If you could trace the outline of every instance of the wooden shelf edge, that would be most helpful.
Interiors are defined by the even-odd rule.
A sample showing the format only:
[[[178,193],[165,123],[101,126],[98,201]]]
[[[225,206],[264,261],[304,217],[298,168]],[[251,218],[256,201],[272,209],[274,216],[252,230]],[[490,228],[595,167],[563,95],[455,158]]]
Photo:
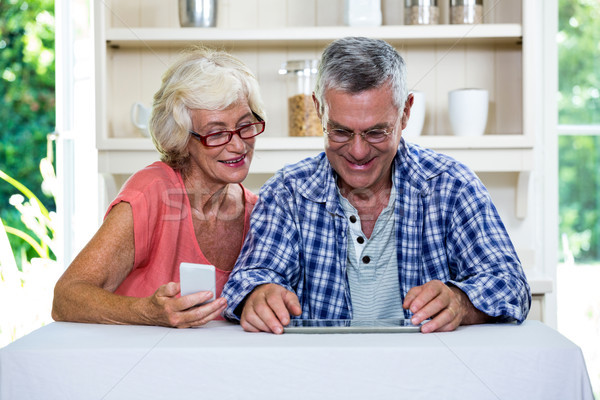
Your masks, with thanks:
[[[409,142],[415,143],[427,148],[436,149],[529,149],[534,147],[533,138],[525,135],[515,134],[492,134],[475,137],[458,136],[448,135],[425,135],[412,138],[404,138]]]
[[[422,146],[450,156],[464,163],[477,172],[508,172],[527,173],[533,170],[533,148],[529,146],[515,146],[503,148],[493,141],[483,146],[460,147],[459,143],[453,147],[443,148],[432,146]],[[287,164],[318,154],[324,149],[323,138],[263,138],[256,143],[253,167],[262,173],[272,173]],[[133,172],[145,165],[136,162],[137,168],[132,168],[132,160],[145,160],[158,159],[159,155],[150,139],[145,138],[133,139],[114,139],[104,140],[97,143],[99,157],[107,163],[101,170],[109,172],[116,170]],[[519,186],[523,194],[527,193],[528,181],[528,175],[523,175],[519,182]],[[521,207],[519,211],[520,216],[527,213],[526,207]],[[128,166],[119,166],[120,161]],[[523,197],[518,204],[523,205]]]
[[[410,26],[349,27],[345,26],[303,27],[261,29],[188,28],[107,28],[105,40],[112,46],[124,46],[141,47],[145,45],[160,45],[169,46],[195,42],[234,43],[238,45],[259,43],[286,44],[300,44],[304,43],[323,44],[342,37],[351,36],[362,36],[375,37],[390,41],[450,43],[460,41],[479,41],[520,42],[522,37],[522,25],[516,24],[444,25]]]
[[[137,138],[98,138],[96,142],[96,148],[100,151],[147,151],[151,150],[156,151],[151,139],[152,138],[141,137]]]
[[[541,295],[553,292],[554,288],[554,283],[552,279],[546,277],[540,276],[534,273],[528,273],[526,269],[526,273],[527,279],[529,284],[533,295]]]
[[[496,150],[533,149],[533,139],[523,135],[485,135],[478,137],[462,137],[447,135],[428,135],[405,139],[409,142],[417,144],[423,147],[435,150]],[[324,146],[324,137],[261,137],[257,138],[256,150],[263,151],[323,150]],[[118,138],[98,139],[96,149],[104,151],[142,151],[155,150],[151,138]]]

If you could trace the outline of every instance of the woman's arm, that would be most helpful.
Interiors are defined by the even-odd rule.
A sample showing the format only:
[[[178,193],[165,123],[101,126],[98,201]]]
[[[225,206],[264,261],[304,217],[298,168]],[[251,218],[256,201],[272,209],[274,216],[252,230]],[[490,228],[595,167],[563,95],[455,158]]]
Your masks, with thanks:
[[[99,230],[68,268],[56,284],[52,313],[52,317],[58,321],[86,322],[91,323],[159,325],[167,326],[186,327],[202,325],[218,316],[227,304],[222,298],[202,306],[190,308],[211,298],[207,292],[200,292],[179,298],[175,297],[180,291],[179,283],[173,282],[160,286],[152,296],[143,298],[121,296],[113,293],[133,269],[135,251],[134,246],[133,216],[131,206],[125,202],[121,202],[112,208]]]

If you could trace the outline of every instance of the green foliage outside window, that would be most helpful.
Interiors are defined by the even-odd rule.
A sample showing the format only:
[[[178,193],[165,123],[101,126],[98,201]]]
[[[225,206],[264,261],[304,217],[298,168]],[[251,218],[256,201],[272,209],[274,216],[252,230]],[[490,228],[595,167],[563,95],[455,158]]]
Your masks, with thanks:
[[[55,58],[54,0],[0,0],[0,169],[33,191],[47,209],[55,210],[54,198],[50,194],[41,192],[42,178],[39,167],[41,159],[46,157],[46,135],[54,130],[55,122]],[[0,180],[0,217],[5,225],[18,229],[31,235],[36,235],[21,222],[21,214],[9,202],[10,197],[17,192],[14,187]],[[20,238],[10,234],[11,245],[17,258],[17,264],[21,266],[21,261],[38,255],[35,249]]]
[[[559,0],[559,32],[557,38],[559,62],[559,95],[558,99],[559,125],[600,125],[600,3],[596,0]],[[567,242],[570,251],[578,261],[600,261],[600,136],[592,135],[566,135],[559,137],[559,203],[560,224],[559,228],[564,253]]]
[[[568,240],[569,248],[576,260],[584,262],[600,260],[600,141],[600,136],[589,135],[573,136],[559,136],[560,169],[559,167],[560,233]]]
[[[559,52],[559,123],[567,125],[589,125],[600,124],[600,2],[596,0],[559,0],[559,31],[557,39]]]

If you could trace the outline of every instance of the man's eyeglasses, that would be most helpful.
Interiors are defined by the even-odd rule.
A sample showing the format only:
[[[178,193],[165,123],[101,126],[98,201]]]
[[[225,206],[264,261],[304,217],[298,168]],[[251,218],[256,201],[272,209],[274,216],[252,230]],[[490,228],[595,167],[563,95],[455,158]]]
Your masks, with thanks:
[[[348,142],[352,140],[357,133],[350,131],[342,129],[335,128],[333,129],[325,129],[324,131],[332,142],[339,143],[344,143]],[[380,143],[386,140],[392,132],[390,132],[384,129],[374,129],[367,131],[358,133],[363,139],[369,143],[374,144]]]
[[[255,123],[246,124],[235,130],[231,131],[221,131],[202,136],[196,132],[189,130],[189,133],[199,140],[200,140],[203,145],[207,147],[216,147],[224,145],[230,142],[234,134],[238,135],[243,139],[249,139],[263,133],[265,128],[265,122],[257,113],[251,112],[258,121]]]

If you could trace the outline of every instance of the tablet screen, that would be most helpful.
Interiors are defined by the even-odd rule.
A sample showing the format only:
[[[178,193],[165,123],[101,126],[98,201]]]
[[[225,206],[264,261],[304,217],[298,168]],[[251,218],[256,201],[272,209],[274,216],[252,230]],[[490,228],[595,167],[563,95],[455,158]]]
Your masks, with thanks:
[[[407,319],[384,319],[368,320],[346,319],[292,319],[288,325],[284,327],[284,333],[381,333],[419,332],[421,325],[414,325]]]

